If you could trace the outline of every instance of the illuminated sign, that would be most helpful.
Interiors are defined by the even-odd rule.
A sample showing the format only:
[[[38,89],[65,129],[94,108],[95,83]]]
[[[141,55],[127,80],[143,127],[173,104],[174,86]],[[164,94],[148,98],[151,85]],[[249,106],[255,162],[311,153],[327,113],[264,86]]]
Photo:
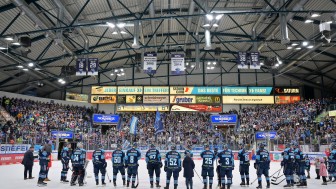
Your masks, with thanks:
[[[54,137],[54,139],[58,137],[58,138],[65,139],[73,139],[74,133],[71,131],[51,131],[51,135],[53,139]]]
[[[108,124],[115,124],[119,122],[119,117],[120,119],[119,115],[105,114],[93,114],[93,123]]]
[[[181,111],[186,112],[190,111],[197,112],[222,112],[222,106],[220,105],[214,106],[216,105],[210,105],[198,104],[192,105],[194,104],[180,104],[178,105],[172,105],[171,107],[171,111]]]
[[[196,96],[196,103],[199,104],[220,104],[221,102],[221,96]]]
[[[119,86],[118,89],[118,94],[143,94],[143,87],[141,86]]]
[[[158,110],[159,111],[169,111],[169,105],[117,105],[117,111],[120,112],[147,112],[152,111],[154,112]]]
[[[113,86],[92,86],[91,90],[91,94],[116,94],[117,90],[117,87]]]
[[[87,103],[88,101],[88,97],[89,99],[88,95],[84,94],[73,93],[67,92],[66,93],[66,101],[70,101],[81,102],[85,102]]]
[[[173,104],[195,104],[196,102],[196,97],[194,96],[170,96],[170,103]]]
[[[169,102],[169,97],[168,95],[164,96],[154,96],[144,95],[143,98],[143,103],[146,104],[168,104]]]
[[[294,87],[276,87],[275,90],[275,94],[300,94],[300,88]]]
[[[247,95],[248,93],[247,87],[222,87],[222,94],[229,95]]]
[[[170,94],[183,94],[200,95],[220,95],[221,93],[221,87],[199,87],[177,86],[173,86],[175,87],[170,87]]]
[[[169,87],[165,87],[163,86],[161,87],[157,86],[159,87],[144,86],[144,94],[154,94],[152,95],[161,94],[169,94]]]
[[[116,102],[116,96],[114,95],[91,95],[91,103],[94,104],[115,104]]]
[[[237,115],[235,114],[232,114],[228,115],[211,115],[210,120],[211,118],[211,123],[216,124],[236,124],[237,122]]]
[[[274,97],[272,96],[223,96],[222,100],[223,104],[274,104]]]
[[[248,94],[251,95],[270,95],[272,91],[272,87],[248,87]]]
[[[277,135],[276,131],[271,131],[269,132],[256,132],[256,139],[258,140],[271,139],[275,139],[276,135]]]
[[[301,100],[301,97],[299,96],[275,96],[275,103],[278,104],[292,104]]]

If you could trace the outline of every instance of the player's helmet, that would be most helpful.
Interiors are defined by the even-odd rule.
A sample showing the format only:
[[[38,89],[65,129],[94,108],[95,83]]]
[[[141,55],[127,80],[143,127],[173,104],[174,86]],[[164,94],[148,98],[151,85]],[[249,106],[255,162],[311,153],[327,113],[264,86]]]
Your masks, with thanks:
[[[266,145],[265,144],[263,141],[262,143],[260,143],[258,144],[259,148],[263,149]]]
[[[117,144],[117,149],[120,150],[122,149],[122,145],[121,144]]]
[[[292,146],[294,146],[296,148],[300,147],[299,146],[299,144],[295,141],[292,142]]]
[[[218,152],[218,148],[216,147],[214,150],[214,152]]]
[[[286,148],[290,148],[291,147],[291,143],[286,143],[285,146]]]
[[[205,150],[206,148],[210,148],[211,147],[207,144],[204,145]]]
[[[226,144],[224,144],[223,147],[224,149],[228,149],[228,145]]]
[[[242,149],[243,149],[245,145],[243,143],[239,143],[239,147]]]
[[[175,145],[171,145],[171,150],[176,150],[176,146]]]
[[[150,148],[154,149],[152,148],[155,148],[155,146],[156,145],[152,144],[151,143]]]
[[[133,148],[137,148],[137,143],[135,141],[132,146]]]

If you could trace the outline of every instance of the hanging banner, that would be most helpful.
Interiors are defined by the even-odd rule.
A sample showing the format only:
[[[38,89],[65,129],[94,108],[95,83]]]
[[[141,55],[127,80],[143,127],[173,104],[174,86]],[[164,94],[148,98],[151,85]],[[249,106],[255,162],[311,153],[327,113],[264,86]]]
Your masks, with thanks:
[[[168,104],[169,102],[169,97],[168,95],[164,96],[154,96],[147,95],[143,96],[143,103],[146,104]]]
[[[299,96],[275,96],[275,103],[278,104],[292,104],[297,102],[301,100],[301,97]]]
[[[172,54],[171,57],[171,70],[172,74],[179,75],[179,74],[183,74],[185,69],[184,58],[184,54]]]
[[[160,111],[169,111],[169,105],[117,105],[117,111],[120,112],[156,112],[157,110]]]
[[[224,103],[222,104],[274,104],[274,96],[223,96],[222,102]]]
[[[194,96],[170,96],[170,103],[173,104],[195,104],[196,102],[196,97]]]
[[[213,105],[195,104],[196,105],[188,104],[181,104],[177,105],[172,105],[171,107],[171,111],[175,111],[190,112],[190,111],[197,112],[218,112],[216,113],[222,112],[222,106],[220,105],[217,106]]]
[[[247,63],[247,53],[245,52],[238,52],[237,62],[238,64],[238,69],[248,69],[249,67]]]
[[[73,93],[67,92],[66,93],[66,101],[72,101],[79,102],[83,102],[87,103],[88,101],[88,95],[84,94]]]
[[[151,94],[155,95],[162,94],[169,94],[169,87],[161,86],[154,87],[150,86],[144,86],[144,94]]]
[[[91,95],[91,103],[94,104],[115,104],[116,102],[116,96],[114,95]]]
[[[260,69],[261,65],[260,67],[260,56],[259,52],[250,52],[250,69]]]
[[[93,114],[93,123],[102,124],[117,124],[119,121],[120,117],[119,115],[107,114]]]
[[[87,75],[86,68],[87,63],[85,58],[78,58],[76,61],[76,76],[83,76]]]
[[[284,95],[296,94],[300,94],[300,88],[298,87],[277,87],[274,89],[275,93],[275,94],[279,94],[281,95],[286,94]]]
[[[220,104],[221,102],[221,96],[196,96],[196,103],[199,104]]]
[[[236,124],[238,119],[238,116],[235,114],[228,114],[226,115],[211,115],[210,117],[212,125],[213,124]]]
[[[118,94],[143,94],[143,87],[141,86],[119,86],[118,89]]]
[[[57,137],[63,139],[73,139],[74,135],[75,134],[71,131],[51,131],[51,135],[53,139],[56,139]]]
[[[117,92],[117,87],[113,86],[92,86],[91,90],[91,94],[116,94]]]
[[[88,71],[87,75],[98,75],[98,71],[99,65],[98,58],[88,58]]]
[[[118,95],[117,99],[117,103],[120,104],[142,104],[143,102],[143,96],[141,95]]]
[[[150,74],[154,74],[156,73],[157,65],[157,54],[155,53],[150,53],[146,52],[148,53],[144,53],[144,57],[143,66],[144,73]]]
[[[237,86],[239,87],[222,87],[222,94],[225,95],[247,95],[248,93],[247,87],[241,87]]]
[[[272,93],[272,91],[273,87],[248,87],[248,94],[251,95],[271,95]]]
[[[170,94],[184,94],[201,95],[221,95],[221,87],[198,87],[180,86],[172,86],[174,87],[170,87]]]

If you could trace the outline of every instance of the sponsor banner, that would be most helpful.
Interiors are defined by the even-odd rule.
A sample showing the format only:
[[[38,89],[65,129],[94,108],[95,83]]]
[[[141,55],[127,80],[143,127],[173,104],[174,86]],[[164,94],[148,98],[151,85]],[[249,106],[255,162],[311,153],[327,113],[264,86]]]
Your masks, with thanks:
[[[237,120],[238,116],[235,114],[231,114],[229,115],[211,115],[210,120],[211,118],[211,123],[214,124],[236,124],[238,119]]]
[[[141,95],[118,95],[117,98],[117,103],[120,104],[142,104],[143,102],[143,96]]]
[[[248,69],[249,67],[247,63],[247,53],[245,52],[238,52],[237,62],[238,64],[238,69]]]
[[[247,87],[222,87],[222,94],[229,95],[246,95],[248,94],[248,90]]]
[[[328,113],[330,117],[336,117],[336,110],[332,110],[334,111],[329,111]]]
[[[86,58],[78,58],[76,61],[76,76],[83,76],[87,75],[86,69],[87,61],[86,63]]]
[[[275,103],[278,104],[292,104],[301,100],[301,97],[299,96],[275,96]]]
[[[91,94],[116,94],[117,92],[117,87],[113,86],[92,86],[91,90]]]
[[[256,132],[256,139],[259,140],[271,139],[275,139],[276,135],[277,135],[276,131],[271,131],[269,132]]]
[[[196,104],[220,104],[221,102],[221,96],[196,96]]]
[[[55,138],[53,139],[57,138],[58,135],[58,138],[65,139],[73,139],[74,134],[73,133],[72,131],[51,131],[51,134],[52,138]]]
[[[157,65],[157,54],[155,53],[150,53],[146,52],[148,53],[144,53],[144,58],[143,67],[144,73],[150,74],[154,74],[156,73]]]
[[[198,87],[180,86],[172,86],[174,87],[170,87],[170,94],[183,94],[200,95],[221,95],[221,87]]]
[[[248,94],[251,95],[270,95],[272,92],[273,87],[248,87]]]
[[[115,104],[116,102],[116,96],[114,95],[91,95],[91,103],[94,104]]]
[[[141,86],[119,86],[118,89],[118,94],[143,94],[143,87]]]
[[[99,63],[98,58],[88,58],[88,70],[87,75],[98,75],[98,73]]]
[[[223,104],[274,104],[274,97],[272,96],[223,96],[222,100],[223,102]]]
[[[284,95],[293,94],[300,94],[300,88],[296,87],[277,87],[274,90],[276,95],[277,94],[286,94]]]
[[[222,106],[220,105],[217,106],[215,105],[196,104],[195,105],[189,104],[180,104],[178,105],[172,105],[171,107],[171,111],[181,111],[186,112],[190,111],[205,112],[222,112]]]
[[[250,61],[250,69],[260,69],[261,65],[260,67],[260,56],[259,52],[250,52],[250,57],[249,55]]]
[[[172,74],[177,74],[175,75],[183,74],[185,69],[184,56],[184,54],[172,54],[171,57],[171,70]]]
[[[25,153],[28,149],[29,151],[29,149],[31,145],[27,144],[13,144],[15,145],[9,144],[0,144],[0,154],[12,154]]]
[[[108,124],[117,124],[119,121],[119,115],[107,114],[93,114],[93,123]]]
[[[118,103],[117,107],[117,111],[120,112],[148,112],[152,111],[154,112],[158,110],[159,111],[169,111],[169,105],[119,105]]]
[[[73,93],[67,92],[66,93],[66,101],[70,101],[81,102],[85,102],[87,103],[88,101],[88,97],[89,99],[88,95],[84,94]]]
[[[195,104],[196,102],[196,97],[194,96],[176,96],[172,95],[171,97],[170,95],[170,103],[173,104]]]
[[[169,94],[169,87],[162,86],[161,88],[161,86],[155,87],[148,86],[144,86],[144,94],[151,94],[155,95],[162,94]]]
[[[168,95],[164,96],[154,96],[144,95],[143,98],[143,103],[146,104],[168,104],[169,102],[169,97]]]

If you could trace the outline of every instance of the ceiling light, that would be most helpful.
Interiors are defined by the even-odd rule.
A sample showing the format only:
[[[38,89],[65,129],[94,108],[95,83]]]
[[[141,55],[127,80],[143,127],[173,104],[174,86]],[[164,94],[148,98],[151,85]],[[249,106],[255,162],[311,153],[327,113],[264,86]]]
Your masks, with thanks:
[[[211,62],[206,63],[209,65],[211,65]]]
[[[287,49],[289,50],[293,48],[292,46],[288,46]]]
[[[23,71],[28,71],[28,69],[26,68],[24,68]]]
[[[117,33],[119,32],[115,31],[111,33],[114,35],[119,34]]]
[[[8,41],[13,41],[15,39],[12,37],[5,37],[4,39]]]
[[[302,41],[302,46],[308,46],[309,42],[308,41],[304,41],[303,43]]]
[[[125,73],[121,73],[121,75],[125,75]]]
[[[18,42],[13,42],[12,45],[16,45],[17,46],[22,45]]]
[[[262,62],[260,62],[260,65],[264,65],[264,63]]]
[[[194,68],[195,66],[196,65],[191,65],[191,68]]]
[[[122,68],[119,70],[122,72],[125,70]]]
[[[310,45],[306,48],[311,49],[315,46],[311,45]]]
[[[58,82],[61,83],[64,81],[61,77],[59,80],[58,78]]]
[[[32,62],[28,64],[29,67],[33,67],[34,66],[34,62],[33,64]]]
[[[218,27],[219,26],[216,22],[214,25],[213,23],[213,27]]]
[[[220,14],[215,17],[216,20],[220,20],[223,16],[224,15]]]
[[[108,22],[106,23],[110,28],[114,28],[116,26],[112,23]]]
[[[209,21],[213,20],[213,15],[211,14],[207,14],[206,16],[208,20],[211,20]]]
[[[113,73],[109,74],[112,76],[115,74]]]
[[[15,67],[22,69],[24,67],[21,65],[19,65]]]
[[[297,43],[292,43],[291,46],[297,46],[299,44]]]
[[[35,71],[40,71],[42,69],[38,68],[34,68]]]
[[[118,23],[117,26],[119,28],[124,28],[126,24],[124,23]]]
[[[314,13],[310,15],[312,16],[310,17],[315,18],[320,16],[320,14],[318,13]]]
[[[334,23],[332,22],[334,21],[328,21],[324,23],[330,24]]]
[[[210,69],[210,67],[205,68],[208,69]]]
[[[278,64],[281,65],[282,63],[282,61],[278,61]]]
[[[123,31],[119,32],[122,34],[127,34],[127,32]]]
[[[211,67],[212,71],[215,67]]]
[[[117,73],[118,71],[118,69],[115,69],[114,72]]]
[[[66,82],[64,80],[60,83],[62,84],[65,84]]]
[[[204,24],[203,27],[210,27],[210,24],[206,23],[208,24]]]
[[[118,72],[117,76],[121,76]]]
[[[274,65],[277,67],[280,65],[278,63]]]
[[[213,65],[216,65],[218,63],[214,62],[213,61]]]
[[[312,23],[315,22],[311,19],[307,19],[306,18],[305,23]]]
[[[186,65],[188,66],[189,64],[187,61]]]
[[[294,49],[296,50],[301,50],[301,47],[297,47],[297,48]]]
[[[8,48],[5,47],[0,47],[0,50],[4,50]]]

